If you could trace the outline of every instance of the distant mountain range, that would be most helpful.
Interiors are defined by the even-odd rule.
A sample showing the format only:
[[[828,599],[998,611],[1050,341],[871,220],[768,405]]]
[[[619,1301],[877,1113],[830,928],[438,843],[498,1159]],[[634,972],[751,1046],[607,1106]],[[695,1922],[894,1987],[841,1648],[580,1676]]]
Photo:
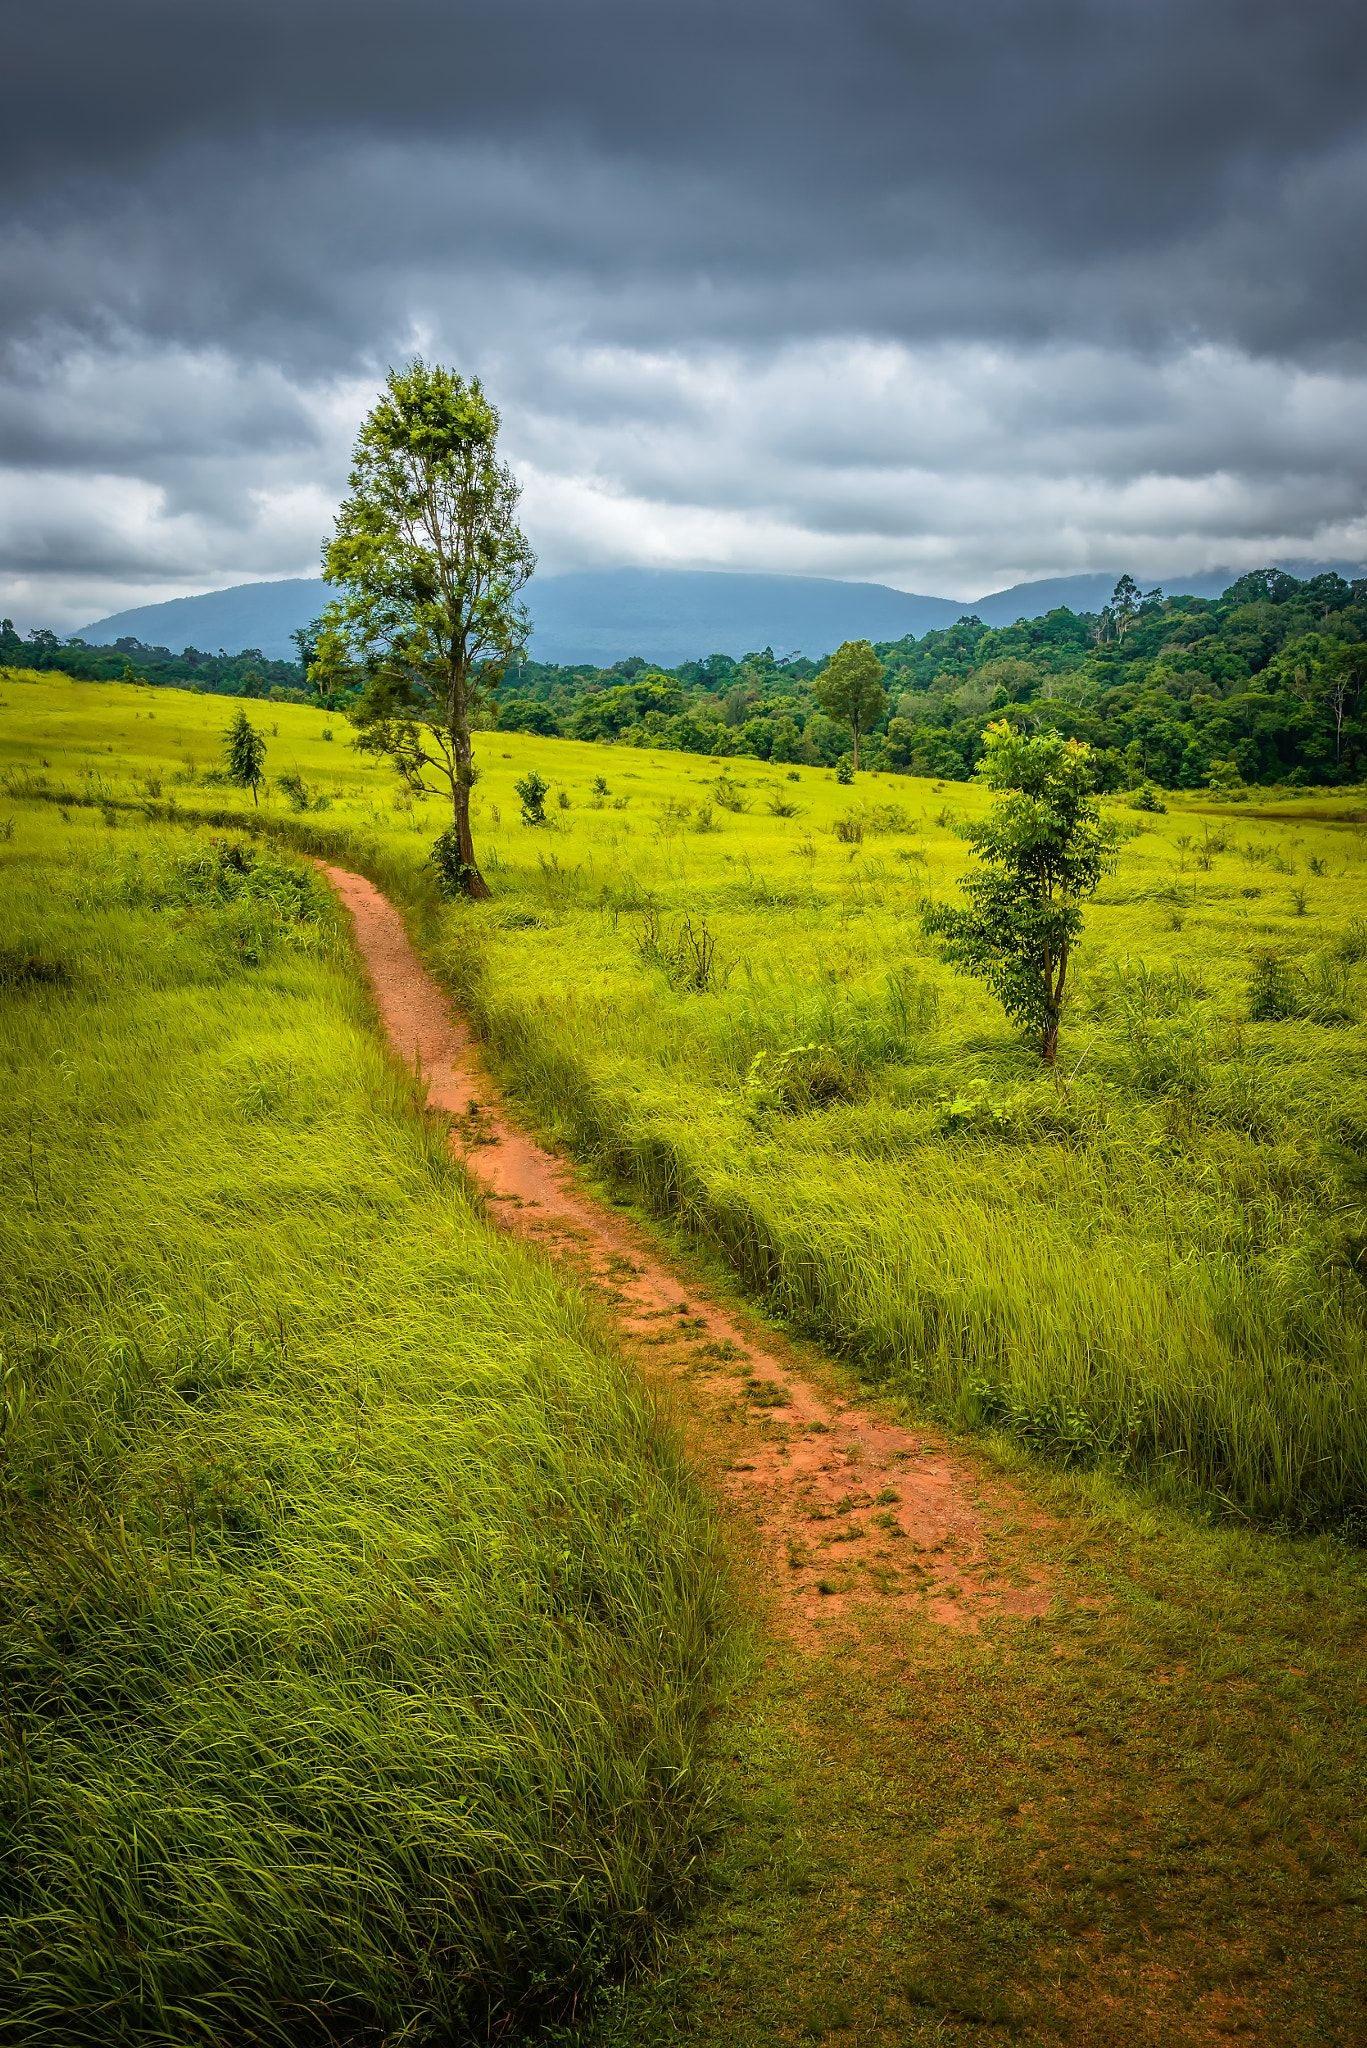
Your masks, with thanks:
[[[768,646],[778,653],[823,657],[846,639],[893,640],[951,625],[967,612],[997,626],[1060,608],[1095,612],[1107,601],[1121,571],[1094,572],[1029,582],[967,601],[904,592],[881,584],[812,577],[625,568],[536,577],[526,593],[535,627],[530,652],[540,661],[608,666],[632,654],[668,666],[719,651],[736,656]],[[321,612],[329,592],[319,578],[254,583],[140,607],[93,622],[74,635],[96,646],[128,637],[177,652],[189,645],[211,652],[258,648],[271,659],[293,658],[290,633]],[[1175,594],[1218,596],[1240,572],[1220,570],[1150,579]],[[1364,573],[1360,564],[1288,561],[1280,565],[1300,577],[1335,568],[1347,577]]]

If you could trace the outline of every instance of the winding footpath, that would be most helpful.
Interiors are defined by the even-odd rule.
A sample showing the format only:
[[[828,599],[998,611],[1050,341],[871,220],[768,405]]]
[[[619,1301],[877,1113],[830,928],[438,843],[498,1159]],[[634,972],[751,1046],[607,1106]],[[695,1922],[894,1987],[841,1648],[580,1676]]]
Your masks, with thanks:
[[[397,911],[367,878],[327,865],[323,870],[352,919],[359,952],[391,1047],[425,1081],[428,1103],[451,1117],[451,1145],[499,1222],[571,1266],[607,1309],[629,1354],[676,1385],[692,1433],[721,1467],[725,1486],[758,1531],[779,1618],[801,1646],[817,1649],[831,1620],[892,1619],[899,1611],[952,1627],[974,1629],[990,1614],[1035,1615],[1049,1606],[1051,1587],[1016,1570],[996,1536],[1002,1520],[1021,1519],[1022,1502],[976,1476],[929,1430],[904,1426],[813,1384],[798,1356],[767,1332],[762,1337],[666,1264],[650,1238],[582,1189],[570,1164],[533,1140],[508,1114],[466,1027],[414,950]]]

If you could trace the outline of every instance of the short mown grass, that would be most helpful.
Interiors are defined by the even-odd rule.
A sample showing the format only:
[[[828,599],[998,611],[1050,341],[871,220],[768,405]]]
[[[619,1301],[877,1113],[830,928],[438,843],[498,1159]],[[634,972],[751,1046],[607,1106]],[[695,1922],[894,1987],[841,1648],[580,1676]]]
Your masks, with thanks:
[[[572,2012],[598,1984],[649,1953],[690,1888],[719,1811],[708,1729],[730,1641],[725,1574],[714,1522],[664,1423],[570,1286],[487,1224],[405,1076],[384,1058],[332,898],[306,866],[236,834],[156,829],[124,813],[16,801],[0,851],[0,1233],[0,2037],[30,2045],[456,2041]]]

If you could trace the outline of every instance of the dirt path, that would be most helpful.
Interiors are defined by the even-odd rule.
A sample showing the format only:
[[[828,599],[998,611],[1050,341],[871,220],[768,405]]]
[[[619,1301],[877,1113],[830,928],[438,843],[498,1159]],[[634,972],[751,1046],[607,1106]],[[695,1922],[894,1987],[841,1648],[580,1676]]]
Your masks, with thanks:
[[[813,1625],[875,1605],[884,1616],[899,1608],[960,1628],[975,1628],[986,1613],[1042,1613],[1051,1595],[1042,1581],[1004,1571],[993,1554],[992,1509],[981,1502],[981,1484],[929,1431],[906,1428],[818,1389],[773,1348],[757,1344],[737,1319],[670,1271],[656,1248],[578,1186],[568,1164],[533,1140],[507,1114],[468,1031],[419,959],[394,908],[367,879],[329,865],[324,871],[353,919],[358,945],[390,1043],[426,1079],[429,1102],[452,1117],[452,1145],[507,1227],[535,1240],[591,1278],[630,1347],[648,1347],[653,1361],[688,1389],[688,1401],[727,1450],[726,1483],[750,1511],[772,1558],[780,1607],[798,1641],[814,1642]]]

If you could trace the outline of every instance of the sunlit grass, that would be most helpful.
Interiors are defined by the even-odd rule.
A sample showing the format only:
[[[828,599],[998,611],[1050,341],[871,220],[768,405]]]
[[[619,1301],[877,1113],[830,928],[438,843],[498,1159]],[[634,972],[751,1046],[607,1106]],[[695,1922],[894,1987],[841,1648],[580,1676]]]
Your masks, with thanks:
[[[272,775],[295,771],[328,808],[299,813],[275,790],[255,823],[348,856],[408,903],[517,1091],[565,1142],[726,1259],[773,1307],[921,1406],[960,1421],[1005,1426],[1047,1455],[1119,1463],[1165,1490],[1288,1524],[1352,1524],[1367,1494],[1367,1345],[1361,1157],[1367,1145],[1364,813],[1354,793],[1267,805],[1174,800],[1164,816],[1113,808],[1130,836],[1089,918],[1057,1078],[1048,1078],[981,988],[951,977],[920,932],[919,904],[952,892],[968,858],[954,827],[983,808],[978,789],[882,775],[843,789],[825,772],[482,734],[475,831],[495,900],[437,911],[423,862],[442,817],[352,750],[345,721],[303,708],[264,706]],[[228,710],[205,698],[44,680],[10,683],[3,746],[16,771],[89,800],[248,814],[250,796],[206,782]],[[796,1115],[763,1108],[746,1082],[754,1060],[828,1045],[851,1080],[845,1097]],[[685,923],[714,948],[707,989],[668,968]],[[523,827],[512,785],[531,766],[551,784],[547,827]]]

